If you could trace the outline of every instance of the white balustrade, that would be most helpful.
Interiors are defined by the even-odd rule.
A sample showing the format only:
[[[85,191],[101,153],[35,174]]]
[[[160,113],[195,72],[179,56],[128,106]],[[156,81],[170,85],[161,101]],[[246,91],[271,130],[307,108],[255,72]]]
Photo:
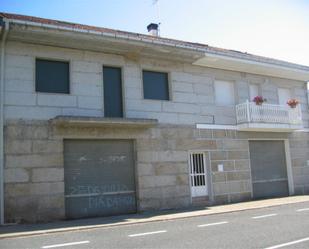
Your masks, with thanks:
[[[264,103],[260,105],[255,104],[257,103],[247,101],[247,102],[240,104],[236,105],[236,112],[237,124],[248,123],[266,123],[279,124],[298,125],[302,125],[301,106],[297,105],[294,109],[286,105],[280,105],[268,104]]]

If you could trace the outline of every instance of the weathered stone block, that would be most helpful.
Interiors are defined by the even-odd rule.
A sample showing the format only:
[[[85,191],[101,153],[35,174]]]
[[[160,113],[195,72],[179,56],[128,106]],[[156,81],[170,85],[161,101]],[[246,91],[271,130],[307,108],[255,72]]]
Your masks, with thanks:
[[[231,193],[238,193],[247,192],[251,191],[251,185],[249,181],[231,181],[227,183],[228,185],[228,192]]]
[[[250,180],[251,176],[251,175],[250,171],[238,171],[236,172],[227,172],[227,180],[230,181],[246,180]]]
[[[146,139],[141,138],[141,139],[136,140],[136,146],[138,151],[152,151],[167,150],[168,148],[168,141],[162,139],[152,139],[144,138]]]
[[[137,167],[138,169],[138,175],[141,176],[150,176],[155,174],[155,170],[154,166],[150,163],[138,163]]]
[[[214,195],[221,195],[225,194],[229,192],[228,188],[228,184],[225,182],[215,182],[217,183],[213,183],[213,187]]]
[[[155,173],[155,175],[175,175],[188,172],[188,165],[185,163],[178,163],[166,162],[162,162],[160,163],[155,163],[153,164]]]
[[[161,198],[165,199],[167,198],[184,197],[189,197],[190,195],[190,187],[187,185],[180,185],[176,186],[169,186],[161,188],[161,193],[162,191]]]
[[[236,131],[230,130],[213,130],[213,137],[216,138],[236,138]]]
[[[176,92],[184,92],[193,93],[193,87],[192,83],[188,83],[179,81],[174,81],[172,82],[173,88],[173,90]]]
[[[184,185],[188,186],[189,184],[189,176],[187,174],[183,174],[181,175],[177,175],[176,178],[176,184],[179,185]]]
[[[235,160],[235,170],[249,170],[250,168],[250,160],[245,159],[243,160]]]
[[[234,160],[241,159],[249,159],[249,152],[247,151],[229,151],[227,152],[228,156],[227,155],[228,159],[232,160],[233,158]]]
[[[216,161],[212,160],[211,165],[212,172],[214,172],[218,171],[218,166],[219,164],[223,165],[223,170],[226,171],[233,171],[235,169],[234,166],[234,161]]]
[[[158,157],[158,161],[165,162],[182,162],[187,161],[187,156],[188,156],[186,151],[174,151],[171,150],[167,151],[158,151],[157,153]]]
[[[31,188],[30,190],[31,184],[27,183],[8,183],[6,184],[5,185],[5,196],[8,197],[26,196],[29,196],[31,193]]]
[[[222,140],[223,144],[223,148],[226,150],[248,150],[249,148],[248,140],[240,140],[232,139],[234,140],[228,139],[224,139],[226,140]]]
[[[214,204],[218,205],[225,204],[229,202],[229,198],[228,195],[224,194],[226,195],[218,195],[214,196]]]
[[[251,192],[245,192],[247,193],[243,193],[231,194],[230,197],[230,202],[239,202],[248,201],[252,199],[251,194]]]
[[[212,175],[212,182],[226,182],[226,173],[224,172],[214,172]]]
[[[63,194],[64,192],[64,182],[62,181],[60,182],[55,182],[47,183],[49,182],[39,183],[35,183],[31,184],[30,189],[32,195],[46,195],[59,194]]]
[[[36,222],[43,223],[41,222],[46,222],[58,220],[62,220],[65,219],[65,209],[63,208],[49,208],[47,209],[43,209],[38,212],[36,216]]]
[[[176,176],[172,175],[163,175],[159,176],[145,176],[139,177],[139,183],[141,190],[142,188],[161,187],[168,186],[172,186],[176,185]]]
[[[25,169],[14,168],[10,169],[5,169],[4,172],[4,182],[7,183],[11,183],[28,182],[29,180],[29,172]]]
[[[185,138],[183,139],[177,139],[176,141],[176,145],[175,149],[178,150],[198,150],[202,149],[206,151],[207,150],[213,150],[217,149],[217,145],[215,140],[197,140]]]
[[[176,198],[171,198],[161,199],[160,205],[160,209],[164,209],[179,208],[186,207],[190,205],[190,198],[188,197],[178,197]]]
[[[32,106],[36,105],[36,94],[29,93],[13,92],[6,92],[4,101],[5,105],[12,105],[19,106],[17,105],[25,106]],[[28,107],[30,108],[32,107]]]
[[[59,153],[63,152],[63,144],[62,140],[34,140],[33,142],[32,149],[33,153]]]
[[[140,189],[139,194],[139,198],[140,200],[147,199],[158,199],[162,198],[162,192],[160,188],[147,188],[143,189]]]
[[[64,172],[63,168],[36,168],[32,169],[32,182],[54,182],[63,181],[64,179]]]
[[[79,108],[96,109],[102,109],[103,107],[103,98],[100,96],[78,96],[77,100],[77,104]]]
[[[210,156],[211,160],[226,160],[228,156],[227,152],[225,151],[210,151]]]
[[[7,155],[5,159],[5,164],[7,168],[13,167],[20,168],[24,168],[43,167],[47,167],[63,165],[63,155],[62,153],[58,153],[56,154],[39,154],[19,155]]]
[[[63,194],[58,195],[56,194],[57,195],[52,195],[40,197],[38,200],[38,208],[39,212],[40,210],[53,209],[53,208],[58,209],[64,209],[65,207],[65,199]]]
[[[77,97],[75,96],[67,95],[63,95],[47,94],[39,93],[37,99],[38,97],[37,101],[39,106],[43,106],[68,107],[76,107],[77,105]]]
[[[161,206],[160,199],[148,198],[150,199],[141,199],[140,202],[139,206],[141,211],[153,210],[157,210],[160,209]]]
[[[6,143],[5,144],[5,153],[8,154],[27,154],[31,153],[32,148],[32,144],[31,140],[19,140],[7,139]]]

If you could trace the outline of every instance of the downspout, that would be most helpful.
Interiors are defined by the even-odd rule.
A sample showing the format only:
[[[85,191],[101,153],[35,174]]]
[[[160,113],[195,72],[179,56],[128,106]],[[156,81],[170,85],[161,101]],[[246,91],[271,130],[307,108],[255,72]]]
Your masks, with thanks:
[[[2,26],[3,33],[2,37],[1,46],[1,58],[0,79],[0,224],[3,225],[4,223],[4,77],[4,72],[5,66],[4,68],[5,58],[5,45],[7,36],[9,29],[9,23],[7,19]]]

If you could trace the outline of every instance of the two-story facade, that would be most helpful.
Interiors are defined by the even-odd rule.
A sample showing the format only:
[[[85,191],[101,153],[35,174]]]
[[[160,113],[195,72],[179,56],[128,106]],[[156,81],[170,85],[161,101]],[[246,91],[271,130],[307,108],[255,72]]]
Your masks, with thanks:
[[[1,204],[2,222],[32,222],[119,214],[153,210],[168,209],[236,202],[254,199],[309,193],[309,117],[307,91],[308,67],[240,52],[216,48],[204,45],[151,36],[19,15],[1,13],[1,128],[0,140],[1,154]],[[251,101],[256,95],[261,95],[268,100],[260,106]],[[301,103],[293,109],[285,103],[293,97]]]

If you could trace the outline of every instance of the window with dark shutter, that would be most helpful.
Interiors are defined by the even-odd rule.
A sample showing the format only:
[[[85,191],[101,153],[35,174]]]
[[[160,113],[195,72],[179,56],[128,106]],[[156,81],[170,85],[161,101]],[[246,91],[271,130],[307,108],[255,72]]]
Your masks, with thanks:
[[[165,100],[169,100],[169,92],[168,79],[168,75],[169,74],[160,72],[146,71],[144,69],[143,74],[143,81],[144,99]]]
[[[123,112],[122,91],[122,87],[121,68],[104,66],[103,68],[103,72],[104,98],[104,109],[105,117],[123,117]]]
[[[69,62],[57,61],[38,59],[36,59],[36,92],[54,93],[58,93],[69,94],[70,90],[69,89]]]

